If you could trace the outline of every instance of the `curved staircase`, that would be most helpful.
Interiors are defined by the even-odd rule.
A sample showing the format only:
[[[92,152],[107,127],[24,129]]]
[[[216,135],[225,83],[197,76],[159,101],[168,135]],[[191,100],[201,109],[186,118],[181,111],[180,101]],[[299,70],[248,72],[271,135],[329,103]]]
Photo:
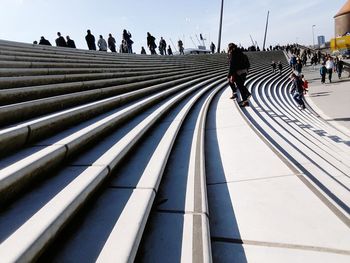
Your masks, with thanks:
[[[24,44],[6,41],[0,41],[0,235],[0,262],[28,262],[32,261],[55,262],[179,262],[232,262],[230,254],[221,254],[219,243],[233,243],[231,239],[219,235],[216,229],[221,219],[218,213],[220,190],[215,190],[214,175],[223,153],[210,146],[216,138],[210,131],[217,129],[218,122],[214,115],[220,114],[219,107],[223,95],[228,93],[227,76],[227,59],[225,55],[159,56],[116,54]],[[247,53],[252,64],[247,84],[252,93],[251,107],[241,109],[227,97],[236,122],[246,122],[246,129],[250,129],[307,188],[347,229],[350,225],[349,211],[350,139],[317,116],[310,107],[303,111],[297,109],[290,95],[289,69],[283,52]],[[284,69],[281,75],[270,72],[269,64],[270,60],[283,61]],[[348,258],[350,249],[340,247],[329,252]],[[245,238],[235,238],[242,244]]]

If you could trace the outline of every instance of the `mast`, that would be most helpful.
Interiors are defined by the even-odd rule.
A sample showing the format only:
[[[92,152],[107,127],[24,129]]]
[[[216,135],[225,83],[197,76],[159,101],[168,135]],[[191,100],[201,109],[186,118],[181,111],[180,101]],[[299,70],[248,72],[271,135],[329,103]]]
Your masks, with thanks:
[[[266,38],[268,26],[269,12],[268,10],[267,16],[266,25],[264,38],[263,47],[263,51],[265,48]]]
[[[222,26],[223,12],[224,0],[222,0],[221,7],[220,23],[219,24],[219,35],[218,40],[217,53],[220,53],[221,40]]]

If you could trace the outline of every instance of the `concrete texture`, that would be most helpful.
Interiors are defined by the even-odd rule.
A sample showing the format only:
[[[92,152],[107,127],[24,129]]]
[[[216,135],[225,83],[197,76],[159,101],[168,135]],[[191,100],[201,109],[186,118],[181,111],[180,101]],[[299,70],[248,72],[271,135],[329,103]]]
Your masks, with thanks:
[[[255,262],[262,258],[265,262],[302,260],[313,262],[324,258],[337,262],[349,257],[349,205],[349,138],[314,114],[310,108],[300,111],[292,100],[289,91],[289,69],[286,64],[282,75],[272,74],[269,61],[285,59],[283,52],[268,52],[248,53],[252,66],[247,83],[252,91],[251,107],[241,109],[230,98],[230,92],[226,85],[227,59],[225,55],[191,56],[139,56],[63,49],[0,41],[0,72],[3,89],[12,85],[13,89],[7,89],[0,112],[3,119],[0,137],[9,151],[0,161],[0,179],[7,175],[17,182],[13,183],[19,192],[10,200],[4,200],[5,207],[0,214],[1,238],[0,255],[4,262],[14,260],[106,262],[111,261],[156,261],[211,262],[213,254],[215,262]],[[21,188],[23,181],[15,175],[19,173],[32,178],[25,189]],[[208,106],[211,91],[220,87],[224,87]],[[54,155],[56,145],[63,153]],[[85,79],[84,74],[94,73]]]
[[[303,73],[309,82],[309,93],[305,97],[312,107],[320,116],[333,125],[339,126],[342,131],[350,135],[350,79],[347,72],[342,72],[342,78],[338,80],[337,72],[333,73],[332,79],[332,83],[329,82],[327,75],[325,84],[321,84],[321,78],[319,72],[320,66],[312,67],[311,65],[303,68]]]
[[[284,255],[283,262],[292,262],[296,258],[304,258],[305,262],[319,262],[324,252],[331,251],[330,258],[340,262],[350,259],[350,234],[349,229],[304,183],[272,150],[268,145],[264,144],[244,121],[239,121],[240,117],[237,109],[229,98],[231,92],[227,89],[222,95],[214,107],[216,107],[209,119],[209,129],[215,123],[217,130],[208,130],[207,143],[207,166],[210,231],[212,238],[213,260],[217,262],[278,262],[278,257]],[[236,251],[235,256],[229,252],[230,248]],[[319,248],[316,253],[313,248]],[[245,242],[251,245],[246,247]]]

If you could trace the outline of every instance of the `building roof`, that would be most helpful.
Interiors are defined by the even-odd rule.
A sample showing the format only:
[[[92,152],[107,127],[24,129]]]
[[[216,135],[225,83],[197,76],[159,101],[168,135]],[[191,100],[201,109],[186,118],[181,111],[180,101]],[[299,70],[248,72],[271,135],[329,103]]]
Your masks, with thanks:
[[[334,18],[345,14],[350,13],[350,0],[348,0],[344,5],[338,12],[334,17]]]

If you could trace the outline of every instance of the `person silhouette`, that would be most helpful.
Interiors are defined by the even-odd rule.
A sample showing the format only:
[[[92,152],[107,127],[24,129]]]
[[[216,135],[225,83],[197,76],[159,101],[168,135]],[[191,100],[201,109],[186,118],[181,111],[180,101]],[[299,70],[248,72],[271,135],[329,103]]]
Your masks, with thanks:
[[[166,55],[166,46],[167,46],[166,42],[163,38],[162,36],[161,39],[159,43],[159,50],[161,55]]]
[[[211,48],[211,53],[214,54],[215,52],[216,47],[214,43],[212,42],[211,41],[210,50]]]
[[[67,44],[64,38],[62,37],[60,32],[57,32],[57,34],[58,38],[55,40],[56,44],[56,46],[61,47],[67,47]]]
[[[70,39],[70,37],[68,36],[66,36],[67,42],[67,47],[73,48],[77,48],[76,47],[74,40]]]
[[[168,45],[168,50],[167,48],[168,55],[173,55],[173,53],[170,45]]]
[[[179,40],[178,42],[179,54],[182,55],[180,54],[184,55],[184,49],[182,40]]]
[[[146,51],[142,45],[141,50],[141,54],[146,54]]]
[[[89,50],[96,50],[95,37],[92,35],[90,30],[87,30],[87,34],[85,38],[88,46]]]
[[[153,36],[148,32],[147,33],[147,44],[152,55],[153,54],[157,54],[155,50],[157,46],[155,43],[155,37]]]
[[[132,36],[130,32],[125,29],[123,30],[123,34],[122,36],[125,41],[126,41],[127,49],[127,53],[133,53],[132,50],[132,44],[134,43],[131,39]]]
[[[108,46],[111,51],[112,52],[116,52],[116,41],[114,37],[113,37],[111,33],[109,35],[108,42]]]
[[[41,38],[39,42],[39,45],[46,45],[51,46],[51,43],[47,40],[43,37],[45,36],[41,36]]]

